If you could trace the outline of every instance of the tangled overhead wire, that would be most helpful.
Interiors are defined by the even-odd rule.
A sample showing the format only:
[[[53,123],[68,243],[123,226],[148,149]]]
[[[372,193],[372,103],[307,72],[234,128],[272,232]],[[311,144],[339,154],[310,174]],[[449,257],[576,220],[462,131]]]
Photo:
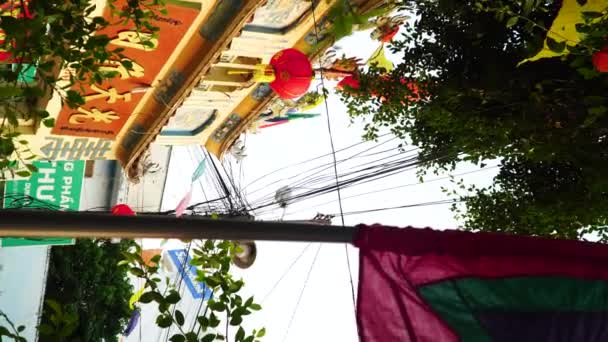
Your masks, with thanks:
[[[2,197],[5,209],[30,209],[53,210],[65,210],[60,207],[52,204],[48,202],[43,201],[29,195],[21,194],[6,194]]]

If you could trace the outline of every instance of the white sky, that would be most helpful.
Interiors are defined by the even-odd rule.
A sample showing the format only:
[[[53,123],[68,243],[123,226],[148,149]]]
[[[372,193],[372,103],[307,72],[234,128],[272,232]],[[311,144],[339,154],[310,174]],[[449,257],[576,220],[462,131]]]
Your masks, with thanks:
[[[357,341],[354,313],[344,245],[319,244],[258,242],[258,258],[252,268],[241,272],[246,284],[244,291],[255,295],[259,302],[265,297],[262,310],[247,318],[246,323],[251,329],[263,327],[267,328],[266,342]],[[311,111],[322,113],[321,117],[300,120],[262,130],[260,134],[246,136],[247,158],[242,162],[242,174],[236,177],[240,184],[246,184],[271,171],[331,152],[325,110],[323,106]],[[345,216],[346,225],[381,223],[387,225],[444,228],[453,228],[457,226],[447,204]],[[344,212],[441,200],[448,198],[440,190],[440,186],[450,186],[449,181],[443,180],[343,200]],[[192,148],[176,147],[174,152],[163,209],[174,209],[189,187],[189,178],[199,162],[193,155]],[[336,150],[361,142],[363,127],[361,123],[350,124],[346,109],[337,96],[331,96],[327,102]],[[337,198],[335,193],[288,207],[285,219],[310,219],[317,213],[335,213],[339,212],[337,202],[314,206]],[[408,171],[379,181],[352,187],[342,192],[342,198],[374,190],[419,182],[414,171]],[[357,56],[366,60],[379,45],[369,38],[369,32],[362,32],[345,39],[338,44],[347,56]],[[262,187],[264,193],[271,194],[283,185],[289,185],[288,177],[316,165],[310,163],[278,173],[251,186],[247,192]],[[465,181],[481,185],[489,184],[496,170],[489,169],[464,176]],[[355,288],[358,274],[358,257],[356,248],[348,247]],[[276,209],[256,219],[276,219],[282,215],[282,210]],[[192,204],[205,199],[195,185]],[[475,166],[461,165],[455,173],[477,170]],[[197,306],[198,302],[185,298],[184,306]],[[304,253],[290,271],[285,272],[305,248]],[[318,255],[306,284],[306,279],[317,252]],[[284,278],[268,296],[271,289],[285,273]],[[294,308],[304,288],[298,310]],[[355,153],[361,149],[343,154],[344,157]],[[252,200],[258,195],[250,194],[246,197]],[[337,216],[332,224],[341,224]],[[374,144],[366,144],[361,148],[369,148]],[[390,147],[388,142],[380,150]],[[143,337],[143,341],[156,341]],[[328,89],[334,87],[328,82]],[[399,142],[392,141],[394,147]],[[325,157],[324,162],[332,160]],[[293,314],[293,321],[288,329]]]

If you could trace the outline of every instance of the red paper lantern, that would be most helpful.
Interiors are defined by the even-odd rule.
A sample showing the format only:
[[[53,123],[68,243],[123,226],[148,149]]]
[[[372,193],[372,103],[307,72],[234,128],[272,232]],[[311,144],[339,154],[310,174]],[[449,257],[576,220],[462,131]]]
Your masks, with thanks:
[[[311,63],[305,54],[295,49],[289,48],[278,52],[271,58],[270,63],[274,72],[275,79],[270,83],[270,87],[283,99],[292,99],[304,95],[308,90],[312,81],[314,74]]]
[[[135,216],[135,212],[127,205],[125,204],[117,204],[111,208],[111,211],[112,215],[123,216]]]
[[[346,86],[350,87],[352,89],[359,89],[360,85],[359,80],[352,76],[346,76],[337,84],[336,88],[340,90],[346,90]]]
[[[602,72],[608,72],[608,46],[606,46],[601,50],[599,51],[594,53],[592,57],[592,62],[597,71]]]

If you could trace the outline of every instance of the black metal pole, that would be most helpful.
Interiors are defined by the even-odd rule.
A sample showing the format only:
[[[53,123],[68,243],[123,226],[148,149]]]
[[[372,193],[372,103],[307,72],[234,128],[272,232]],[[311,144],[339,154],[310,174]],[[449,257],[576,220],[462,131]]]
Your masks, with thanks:
[[[262,221],[216,220],[194,216],[183,216],[179,218],[161,215],[117,216],[106,213],[23,210],[0,210],[0,237],[48,237],[145,238],[210,239],[269,241],[288,241],[342,243],[351,243],[357,228],[297,223],[266,222]]]

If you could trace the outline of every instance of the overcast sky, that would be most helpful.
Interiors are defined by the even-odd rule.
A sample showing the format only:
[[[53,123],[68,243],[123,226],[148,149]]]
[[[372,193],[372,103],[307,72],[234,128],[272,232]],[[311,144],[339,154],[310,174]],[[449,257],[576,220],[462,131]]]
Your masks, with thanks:
[[[356,329],[349,276],[344,245],[259,242],[257,262],[249,269],[241,272],[246,284],[245,291],[254,295],[259,301],[263,299],[263,310],[247,319],[247,325],[251,328],[267,327],[266,342],[297,341],[356,341]],[[262,130],[260,134],[248,135],[246,139],[247,157],[242,163],[242,172],[235,177],[240,184],[247,184],[271,171],[331,152],[326,116],[330,118],[335,148],[340,149],[362,141],[363,125],[359,122],[351,123],[346,113],[346,108],[335,95],[328,99],[328,113],[323,106],[310,111],[321,113],[321,117],[296,121]],[[344,212],[435,201],[448,198],[441,191],[441,186],[450,186],[449,181],[443,180],[414,185],[419,182],[414,171],[408,171],[378,181],[349,188],[342,192]],[[345,216],[346,225],[381,223],[387,225],[443,228],[453,228],[457,226],[447,204]],[[198,162],[191,147],[175,147],[163,209],[174,209],[190,186],[187,175],[192,173]],[[317,213],[339,213],[336,192],[287,207],[285,219],[310,219]],[[308,163],[272,175],[248,187],[244,193],[251,202],[258,196],[255,191],[271,194],[283,185],[290,185],[290,177],[316,164]],[[362,32],[345,39],[338,44],[346,55],[367,59],[379,45],[369,38],[369,32]],[[490,183],[496,169],[490,169],[462,176],[468,182],[482,185]],[[355,290],[357,284],[358,258],[356,248],[348,247]],[[284,214],[280,208],[262,214],[256,219],[278,219]],[[456,173],[468,172],[479,168],[469,165],[461,165]],[[204,200],[202,193],[195,187],[192,203]],[[395,140],[384,144],[378,151],[396,146],[399,142]],[[367,192],[401,186],[397,189],[353,197]],[[352,150],[352,154],[374,145],[366,144],[359,149]],[[340,164],[339,173],[343,173],[348,166]],[[337,216],[332,223],[339,226],[341,220]],[[197,305],[197,301],[189,301],[187,305]],[[369,160],[364,158],[358,164]],[[428,179],[438,178],[429,175]],[[391,56],[395,61],[399,57]]]

